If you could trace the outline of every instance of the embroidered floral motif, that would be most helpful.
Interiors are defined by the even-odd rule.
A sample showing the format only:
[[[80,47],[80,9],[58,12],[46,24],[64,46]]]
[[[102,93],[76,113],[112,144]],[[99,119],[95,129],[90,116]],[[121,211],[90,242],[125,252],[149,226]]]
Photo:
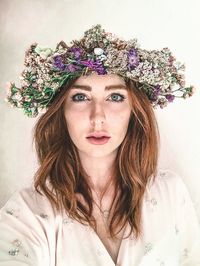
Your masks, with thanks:
[[[22,242],[19,240],[17,239],[13,241],[12,244],[17,247],[21,247],[22,246]]]
[[[157,205],[157,200],[154,198],[152,198],[150,202],[153,204],[151,205]]]
[[[74,228],[73,230],[73,226],[74,222],[72,218],[68,217],[67,217],[63,219],[63,225],[67,228],[68,232],[69,234],[69,232],[73,232]]]
[[[149,198],[146,194],[145,198],[145,202],[146,200],[147,205],[151,212],[152,210],[152,213],[155,209],[155,205],[156,206],[158,202],[157,201],[155,198]]]
[[[188,257],[189,251],[186,247],[183,251],[183,256],[182,254],[183,258],[187,258]]]
[[[13,247],[12,249],[8,251],[9,255],[14,256],[18,255],[20,251],[21,254],[22,252],[23,251],[23,255],[26,257],[29,257],[28,253],[25,251],[24,252],[23,250],[23,246],[21,241],[17,239],[13,240],[15,241],[11,241],[13,242],[11,243]]]
[[[19,209],[17,210],[12,209],[14,208],[9,208],[5,210],[7,214],[12,215],[17,218],[19,217]]]
[[[152,249],[153,248],[153,244],[149,242],[150,243],[145,244],[145,250],[144,255],[147,255]]]
[[[7,213],[11,215],[13,215],[14,211],[11,209],[7,209],[6,212]]]
[[[19,251],[19,249],[17,248],[13,250],[8,251],[10,252],[7,252],[12,256],[18,255]]]
[[[63,224],[68,224],[73,223],[73,219],[72,219],[68,217],[69,218],[64,218],[63,220]]]
[[[167,176],[167,173],[164,171],[160,171],[159,174],[160,178],[161,176],[162,178]]]
[[[15,248],[8,251],[10,252],[8,252],[11,256],[15,256],[19,254],[20,250],[22,247],[22,242],[20,240],[16,239],[12,242],[12,244],[14,247]]]
[[[48,217],[48,215],[47,214],[41,213],[40,216],[41,217],[45,219],[49,218]]]

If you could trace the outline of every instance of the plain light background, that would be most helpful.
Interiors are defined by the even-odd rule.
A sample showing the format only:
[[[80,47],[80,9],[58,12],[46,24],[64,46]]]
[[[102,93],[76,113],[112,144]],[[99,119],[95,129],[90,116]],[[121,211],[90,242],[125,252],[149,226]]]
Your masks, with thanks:
[[[142,49],[161,49],[165,47],[169,47],[178,60],[186,64],[186,85],[194,84],[197,89],[195,95],[188,99],[175,99],[174,103],[163,109],[159,108],[155,110],[159,126],[161,138],[161,145],[159,163],[159,168],[170,169],[181,176],[189,191],[200,219],[200,110],[199,106],[200,98],[199,64],[200,60],[199,50],[200,44],[200,37],[199,33],[200,25],[200,2],[196,0],[137,0],[70,0],[0,0],[0,95],[0,170],[0,205],[1,207],[14,191],[30,184],[33,180],[34,173],[37,169],[37,160],[32,141],[32,128],[38,118],[29,118],[24,116],[21,109],[11,108],[4,100],[6,95],[5,88],[6,81],[12,81],[19,85],[19,77],[23,69],[24,53],[31,43],[37,42],[41,45],[45,45],[55,49],[57,43],[63,40],[68,43],[73,39],[78,39],[82,37],[84,32],[92,26],[98,23],[107,31],[111,32],[125,39],[137,38]]]

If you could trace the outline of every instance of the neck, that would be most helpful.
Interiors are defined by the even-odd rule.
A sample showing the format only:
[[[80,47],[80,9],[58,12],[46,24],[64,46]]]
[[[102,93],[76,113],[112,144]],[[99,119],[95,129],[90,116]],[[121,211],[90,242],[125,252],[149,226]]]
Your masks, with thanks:
[[[83,152],[79,152],[80,160],[88,179],[89,187],[90,185],[91,189],[96,191],[101,194],[105,191],[113,177],[113,169],[114,163],[116,156],[115,152],[103,157],[99,157],[89,156]]]

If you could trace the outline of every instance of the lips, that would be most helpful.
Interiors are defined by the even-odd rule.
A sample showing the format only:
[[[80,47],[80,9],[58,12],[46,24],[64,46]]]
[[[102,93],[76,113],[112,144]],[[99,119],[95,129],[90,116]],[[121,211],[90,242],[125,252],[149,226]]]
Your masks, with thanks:
[[[107,132],[103,131],[97,131],[99,132],[95,131],[97,132],[93,132],[86,137],[91,144],[99,145],[106,144],[109,140],[112,137],[110,136],[109,136]]]
[[[91,144],[100,145],[105,144],[109,141],[110,137],[102,137],[98,138],[100,137],[96,138],[98,137],[94,137],[90,136],[92,137],[87,137],[87,139]]]
[[[109,138],[111,137],[107,134],[109,133],[103,132],[94,132],[90,134],[86,137],[88,138],[92,138],[90,137],[97,138],[101,138],[106,137],[104,138]]]

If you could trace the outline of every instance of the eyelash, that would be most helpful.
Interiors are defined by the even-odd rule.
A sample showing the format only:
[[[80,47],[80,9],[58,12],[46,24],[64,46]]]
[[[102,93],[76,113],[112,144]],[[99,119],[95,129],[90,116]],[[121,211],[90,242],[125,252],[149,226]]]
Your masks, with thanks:
[[[114,102],[118,103],[122,102],[127,98],[125,96],[119,93],[114,93],[110,96],[117,95],[121,97],[121,100],[115,101]],[[74,102],[78,102],[76,103],[81,102],[84,100],[74,100],[77,95],[82,95],[86,96],[86,95],[82,93],[78,93],[76,94],[72,96],[71,95],[71,100]]]

